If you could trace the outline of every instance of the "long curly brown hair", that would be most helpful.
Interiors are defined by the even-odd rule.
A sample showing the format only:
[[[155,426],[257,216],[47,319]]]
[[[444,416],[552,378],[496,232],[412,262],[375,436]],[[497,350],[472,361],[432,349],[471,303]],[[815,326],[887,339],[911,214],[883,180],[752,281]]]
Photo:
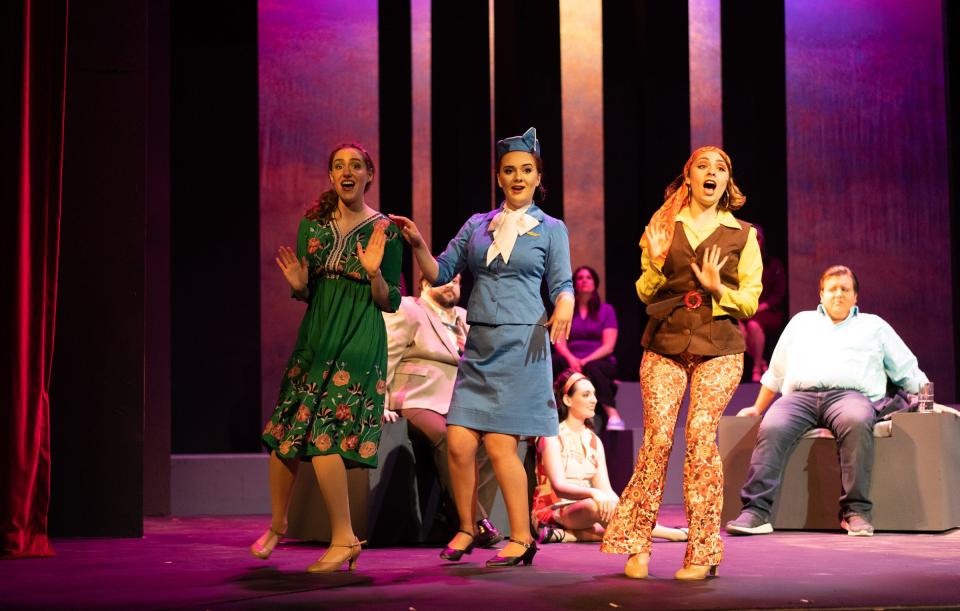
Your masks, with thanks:
[[[574,283],[576,284],[576,279],[578,275],[582,270],[586,270],[592,277],[594,284],[594,290],[592,293],[587,305],[588,315],[591,319],[596,320],[598,315],[599,310],[602,303],[599,292],[600,279],[597,271],[588,265],[582,265],[573,272]]]
[[[315,205],[306,211],[305,217],[323,224],[331,220],[339,202],[339,197],[333,187],[332,187],[320,195]],[[349,148],[358,151],[362,156],[371,179],[364,187],[364,192],[368,191],[372,185],[375,168],[369,152],[361,145],[355,142],[349,142],[340,144],[333,148],[328,157],[328,172],[332,171],[332,166],[336,153],[341,150]]]

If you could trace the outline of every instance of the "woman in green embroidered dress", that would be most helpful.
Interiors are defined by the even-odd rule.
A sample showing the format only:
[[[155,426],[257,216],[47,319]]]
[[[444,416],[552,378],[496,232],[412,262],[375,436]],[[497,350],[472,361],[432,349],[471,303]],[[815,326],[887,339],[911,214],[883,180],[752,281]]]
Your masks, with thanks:
[[[331,544],[324,556],[306,569],[311,572],[333,572],[349,561],[350,570],[355,566],[361,542],[355,537],[350,519],[346,469],[354,467],[376,468],[386,381],[386,333],[381,311],[395,311],[400,301],[399,285],[402,245],[397,227],[364,202],[364,193],[372,184],[375,169],[368,152],[353,143],[337,146],[329,156],[328,171],[332,186],[300,222],[296,251],[281,246],[276,260],[295,297],[308,303],[292,355],[283,376],[277,405],[261,436],[270,453],[269,473],[272,515],[271,527],[250,547],[255,556],[267,559],[286,530],[286,514],[296,470],[302,460],[312,462],[331,522]]]

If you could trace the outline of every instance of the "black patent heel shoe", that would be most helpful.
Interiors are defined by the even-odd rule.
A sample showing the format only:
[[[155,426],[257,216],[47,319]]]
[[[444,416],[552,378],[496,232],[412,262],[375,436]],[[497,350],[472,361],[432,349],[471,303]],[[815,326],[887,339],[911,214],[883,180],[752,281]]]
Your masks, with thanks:
[[[464,554],[469,554],[473,551],[475,544],[475,534],[463,530],[459,530],[458,533],[462,533],[471,537],[471,543],[464,549],[458,549],[447,546],[440,554],[440,558],[449,561],[459,561]]]
[[[509,541],[525,547],[525,552],[518,556],[500,556],[499,554],[486,562],[486,566],[491,568],[496,567],[512,567],[520,564],[529,565],[533,562],[533,559],[538,550],[536,542],[526,543],[515,539],[511,537]]]

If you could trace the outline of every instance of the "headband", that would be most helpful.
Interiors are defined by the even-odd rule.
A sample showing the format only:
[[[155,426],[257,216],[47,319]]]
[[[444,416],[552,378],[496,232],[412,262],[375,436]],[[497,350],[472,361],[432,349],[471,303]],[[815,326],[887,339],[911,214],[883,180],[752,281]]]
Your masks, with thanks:
[[[512,151],[519,151],[531,153],[538,156],[540,155],[540,144],[536,137],[536,129],[531,127],[521,136],[508,137],[496,143],[496,152],[498,158]]]
[[[566,381],[563,387],[563,394],[566,395],[573,386],[578,382],[588,378],[580,372],[574,372]]]

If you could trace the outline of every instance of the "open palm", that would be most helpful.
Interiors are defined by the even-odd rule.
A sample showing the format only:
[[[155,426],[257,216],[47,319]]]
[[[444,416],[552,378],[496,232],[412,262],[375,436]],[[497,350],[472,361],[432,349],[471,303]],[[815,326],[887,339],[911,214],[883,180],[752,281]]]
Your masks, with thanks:
[[[296,255],[293,250],[285,246],[281,246],[275,259],[285,278],[294,291],[301,291],[306,288],[308,281],[308,266],[306,257],[298,261]]]
[[[662,229],[656,227],[652,225],[648,225],[645,230],[645,234],[647,245],[648,255],[652,261],[661,261],[665,256],[670,245],[666,243],[666,232]]]
[[[376,223],[370,237],[366,248],[364,248],[358,240],[357,245],[357,253],[358,259],[369,277],[377,276],[383,257],[386,242],[385,229],[385,224]]]
[[[713,293],[717,293],[721,291],[722,285],[720,271],[727,261],[729,257],[725,257],[720,261],[720,247],[716,245],[708,248],[704,254],[702,269],[695,261],[690,265],[693,270],[700,283],[704,288]]]

